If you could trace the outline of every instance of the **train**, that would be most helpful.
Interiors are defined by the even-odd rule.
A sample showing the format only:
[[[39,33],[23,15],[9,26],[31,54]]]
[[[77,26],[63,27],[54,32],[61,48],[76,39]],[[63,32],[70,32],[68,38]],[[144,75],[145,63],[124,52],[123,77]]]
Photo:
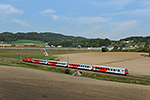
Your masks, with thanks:
[[[129,74],[128,69],[126,68],[108,67],[110,66],[93,65],[87,64],[74,63],[70,62],[57,61],[53,60],[46,60],[33,58],[23,57],[23,61],[25,62],[29,62],[33,63],[42,64],[56,66],[70,68],[80,69],[92,71],[101,72],[110,73],[120,75],[125,75]]]

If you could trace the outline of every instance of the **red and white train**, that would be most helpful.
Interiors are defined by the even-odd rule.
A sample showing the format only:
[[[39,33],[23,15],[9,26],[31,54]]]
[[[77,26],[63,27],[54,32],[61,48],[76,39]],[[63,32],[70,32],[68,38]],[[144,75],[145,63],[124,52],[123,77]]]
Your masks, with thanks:
[[[59,61],[49,60],[38,59],[32,58],[27,58],[25,57],[24,56],[23,61],[35,63],[42,64],[57,66],[72,68],[81,69],[95,71],[102,72],[111,73],[125,75],[129,74],[128,71],[128,69],[126,68],[120,68],[114,67],[104,66],[96,65],[82,64],[78,63],[66,62]]]

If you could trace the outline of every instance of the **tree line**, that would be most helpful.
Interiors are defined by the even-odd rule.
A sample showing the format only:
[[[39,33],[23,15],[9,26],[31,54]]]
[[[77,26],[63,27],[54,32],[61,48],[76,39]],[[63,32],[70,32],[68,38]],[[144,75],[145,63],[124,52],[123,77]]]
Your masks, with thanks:
[[[98,39],[88,39],[77,41],[73,41],[69,40],[65,41],[49,41],[48,44],[51,45],[56,45],[54,46],[62,45],[64,47],[75,47],[79,45],[82,47],[94,47],[109,46],[111,44],[111,40],[107,39],[108,38],[104,39],[96,38]]]

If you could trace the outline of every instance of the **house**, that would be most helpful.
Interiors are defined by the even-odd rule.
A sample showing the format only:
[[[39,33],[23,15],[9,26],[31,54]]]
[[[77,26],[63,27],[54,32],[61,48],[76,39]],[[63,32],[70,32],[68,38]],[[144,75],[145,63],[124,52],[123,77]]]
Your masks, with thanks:
[[[137,45],[130,45],[130,47],[137,47]]]
[[[115,47],[111,45],[110,45],[106,48],[110,51]]]
[[[62,46],[60,45],[56,46],[59,48],[62,48]]]

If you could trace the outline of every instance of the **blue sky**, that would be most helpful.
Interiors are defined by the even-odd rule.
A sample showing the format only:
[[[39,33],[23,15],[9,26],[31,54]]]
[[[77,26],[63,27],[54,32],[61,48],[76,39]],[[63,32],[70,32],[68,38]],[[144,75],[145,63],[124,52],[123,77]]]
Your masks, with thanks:
[[[112,40],[119,40],[119,39],[131,36],[150,36],[150,0],[0,0],[0,31],[1,33],[6,31],[15,33],[18,32],[51,32],[60,33],[65,35],[78,36],[82,36],[88,38],[108,38]]]

